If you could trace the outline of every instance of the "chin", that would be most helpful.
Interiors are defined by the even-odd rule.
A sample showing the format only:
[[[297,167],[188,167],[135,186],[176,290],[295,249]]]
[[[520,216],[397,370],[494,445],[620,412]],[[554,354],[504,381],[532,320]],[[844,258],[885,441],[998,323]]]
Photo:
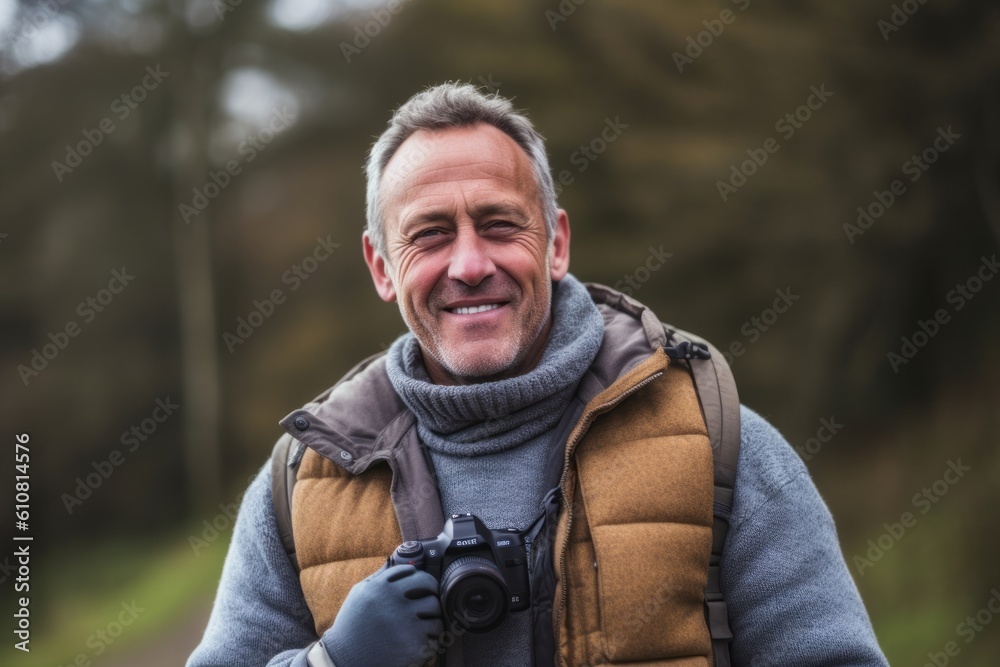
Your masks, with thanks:
[[[518,365],[523,355],[518,355],[516,351],[507,351],[499,352],[495,346],[483,346],[483,349],[472,352],[444,353],[438,361],[445,370],[454,377],[474,379],[494,376],[506,373]]]
[[[471,358],[465,357],[458,359],[445,359],[442,365],[451,375],[460,378],[486,378],[507,372],[516,365],[514,361],[505,363],[504,360],[498,360],[495,356],[483,355]]]

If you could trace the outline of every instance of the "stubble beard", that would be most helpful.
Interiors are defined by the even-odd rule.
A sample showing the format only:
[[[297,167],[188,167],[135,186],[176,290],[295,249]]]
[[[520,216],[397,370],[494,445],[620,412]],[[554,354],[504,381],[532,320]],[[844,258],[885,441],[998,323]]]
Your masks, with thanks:
[[[419,321],[401,305],[401,314],[407,326],[416,337],[423,353],[430,355],[445,372],[453,378],[461,380],[474,380],[496,376],[503,376],[509,373],[523,362],[546,326],[551,311],[553,290],[549,282],[544,284],[544,303],[537,307],[530,307],[528,312],[514,322],[514,332],[490,350],[476,354],[469,358],[461,350],[457,350],[445,340],[438,327],[421,327]],[[512,301],[509,305],[523,304],[523,301]],[[545,276],[549,273],[547,263]]]

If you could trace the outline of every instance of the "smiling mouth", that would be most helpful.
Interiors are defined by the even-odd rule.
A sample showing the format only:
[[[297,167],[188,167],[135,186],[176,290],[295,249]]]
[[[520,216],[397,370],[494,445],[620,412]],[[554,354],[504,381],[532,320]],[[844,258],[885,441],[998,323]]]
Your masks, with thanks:
[[[461,315],[466,315],[490,311],[498,308],[502,306],[502,303],[495,303],[491,304],[485,304],[477,306],[460,307],[447,309],[450,312]]]

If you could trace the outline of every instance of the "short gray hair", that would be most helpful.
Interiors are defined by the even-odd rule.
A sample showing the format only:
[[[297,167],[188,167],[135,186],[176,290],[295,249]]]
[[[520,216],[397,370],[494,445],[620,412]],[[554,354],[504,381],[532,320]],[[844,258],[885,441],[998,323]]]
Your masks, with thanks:
[[[554,238],[557,216],[556,194],[543,139],[526,116],[516,111],[510,100],[495,94],[484,94],[471,84],[445,82],[416,94],[394,112],[386,129],[373,144],[365,166],[367,181],[367,230],[377,252],[387,261],[384,218],[384,197],[381,191],[381,180],[386,166],[404,141],[419,130],[436,130],[471,126],[481,123],[492,125],[512,138],[528,156],[538,187],[549,243]]]

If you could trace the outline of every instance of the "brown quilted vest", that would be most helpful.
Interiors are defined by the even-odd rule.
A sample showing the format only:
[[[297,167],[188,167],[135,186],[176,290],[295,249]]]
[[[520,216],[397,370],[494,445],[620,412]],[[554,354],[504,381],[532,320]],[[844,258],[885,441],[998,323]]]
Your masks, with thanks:
[[[663,352],[664,333],[650,313],[620,299],[610,305],[594,298],[605,317],[605,344],[579,388],[587,406],[567,439],[562,485],[563,497],[553,552],[558,588],[552,611],[557,660],[564,665],[633,664],[709,667],[713,649],[705,617],[705,591],[713,534],[713,455],[688,365],[670,360]],[[294,412],[281,422],[292,436],[306,444],[293,491],[291,517],[301,585],[319,635],[330,627],[351,587],[377,569],[402,540],[435,538],[443,524],[436,488],[428,482],[426,459],[421,458],[414,418],[391,389],[382,358],[367,360],[332,390],[331,397]],[[409,482],[423,479],[416,489]]]

